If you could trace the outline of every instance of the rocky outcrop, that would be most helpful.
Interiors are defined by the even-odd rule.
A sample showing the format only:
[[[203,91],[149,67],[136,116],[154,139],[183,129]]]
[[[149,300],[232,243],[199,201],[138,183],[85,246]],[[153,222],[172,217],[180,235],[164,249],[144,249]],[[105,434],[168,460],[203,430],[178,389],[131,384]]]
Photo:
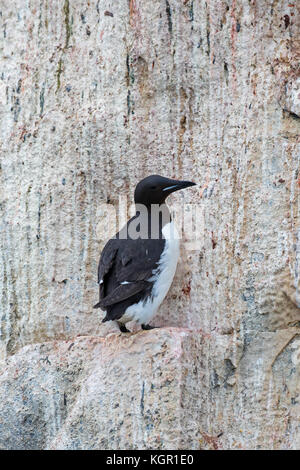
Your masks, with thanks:
[[[57,341],[25,347],[10,359],[0,378],[1,403],[0,408],[0,449],[119,449],[158,448],[169,449],[199,447],[199,434],[197,417],[199,413],[197,391],[200,371],[197,364],[197,356],[202,336],[174,328],[126,335],[110,335],[106,338],[92,337],[80,337],[68,342]]]
[[[246,349],[231,335],[213,337],[178,328],[165,328],[125,335],[112,333],[105,338],[94,336],[78,337],[70,341],[56,341],[26,346],[8,360],[0,376],[0,449],[205,449],[298,448],[300,444],[298,426],[299,406],[298,401],[299,383],[296,371],[299,361],[297,329],[258,336]],[[289,365],[290,355],[293,362]]]

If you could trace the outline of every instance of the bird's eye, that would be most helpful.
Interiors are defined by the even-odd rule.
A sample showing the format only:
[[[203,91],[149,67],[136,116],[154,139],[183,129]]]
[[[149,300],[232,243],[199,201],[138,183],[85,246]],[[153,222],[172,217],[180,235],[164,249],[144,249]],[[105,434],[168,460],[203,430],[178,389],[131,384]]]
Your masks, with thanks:
[[[153,190],[157,189],[157,186],[152,186],[149,188]]]

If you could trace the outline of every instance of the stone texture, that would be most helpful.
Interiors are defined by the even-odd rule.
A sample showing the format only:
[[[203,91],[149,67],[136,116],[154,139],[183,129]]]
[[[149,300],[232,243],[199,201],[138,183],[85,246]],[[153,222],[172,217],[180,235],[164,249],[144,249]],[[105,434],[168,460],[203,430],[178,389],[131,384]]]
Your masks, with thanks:
[[[188,416],[190,397],[198,397],[197,435],[202,447],[299,448],[299,338],[300,307],[299,284],[299,157],[299,57],[299,6],[296,1],[184,0],[79,1],[0,0],[1,21],[0,120],[0,304],[1,360],[19,360],[19,354],[30,357],[38,343],[57,344],[81,335],[95,336],[99,342],[115,327],[101,325],[102,312],[91,310],[97,298],[96,265],[109,228],[100,204],[110,202],[117,205],[119,196],[131,195],[137,180],[153,172],[200,182],[199,188],[173,197],[173,202],[196,202],[203,207],[204,227],[202,249],[192,252],[182,247],[182,259],[173,286],[156,319],[156,325],[192,329],[208,342],[192,355],[198,371],[198,387],[187,387],[184,409]],[[60,429],[63,446],[73,445],[67,429],[62,429],[53,415],[47,425],[54,428],[41,443],[33,436],[30,446],[51,445]],[[30,396],[37,408],[30,419],[44,420],[38,384]],[[127,447],[137,447],[143,439],[132,433],[132,437]],[[180,445],[179,434],[161,446]],[[15,446],[22,446],[20,434],[14,433]],[[64,388],[66,380],[62,375],[57,390]],[[117,412],[111,411],[111,421],[117,420]],[[113,436],[111,447],[122,437]],[[197,436],[190,445],[198,447]],[[51,372],[47,380],[57,380]]]
[[[109,335],[105,338],[93,337],[80,337],[71,342],[59,341],[27,346],[10,359],[0,378],[2,397],[0,407],[0,449],[106,449],[161,448],[165,449],[199,447],[198,415],[199,411],[196,391],[198,387],[197,351],[201,343],[201,336],[181,329],[174,328],[127,335]],[[185,396],[190,388],[194,393],[189,405],[188,420],[185,412]]]
[[[56,341],[26,346],[8,360],[0,375],[1,402],[0,407],[0,449],[219,449],[300,448],[299,421],[299,377],[295,365],[300,362],[298,333],[297,328],[275,333],[265,333],[259,336],[243,352],[243,345],[231,335],[203,336],[202,332],[178,328],[163,328],[129,335],[111,334],[104,338],[94,336],[78,337],[70,341]]]

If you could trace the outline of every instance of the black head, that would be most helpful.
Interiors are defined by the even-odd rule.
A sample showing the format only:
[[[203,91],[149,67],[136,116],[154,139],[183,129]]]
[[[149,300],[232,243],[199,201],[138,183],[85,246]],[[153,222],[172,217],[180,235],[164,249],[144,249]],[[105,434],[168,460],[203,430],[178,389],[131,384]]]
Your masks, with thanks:
[[[136,204],[142,204],[146,205],[153,204],[163,204],[168,195],[175,191],[191,186],[195,185],[195,183],[188,181],[180,181],[167,178],[163,177],[159,175],[151,175],[142,180],[137,184],[134,195],[134,199]]]

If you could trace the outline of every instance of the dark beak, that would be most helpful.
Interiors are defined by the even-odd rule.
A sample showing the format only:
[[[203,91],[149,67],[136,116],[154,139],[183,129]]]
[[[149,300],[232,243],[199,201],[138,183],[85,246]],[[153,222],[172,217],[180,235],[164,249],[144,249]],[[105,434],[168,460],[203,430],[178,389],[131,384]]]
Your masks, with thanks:
[[[179,181],[173,180],[167,187],[163,189],[164,192],[165,190],[167,194],[169,194],[176,191],[192,186],[196,185],[196,183],[189,181]]]

